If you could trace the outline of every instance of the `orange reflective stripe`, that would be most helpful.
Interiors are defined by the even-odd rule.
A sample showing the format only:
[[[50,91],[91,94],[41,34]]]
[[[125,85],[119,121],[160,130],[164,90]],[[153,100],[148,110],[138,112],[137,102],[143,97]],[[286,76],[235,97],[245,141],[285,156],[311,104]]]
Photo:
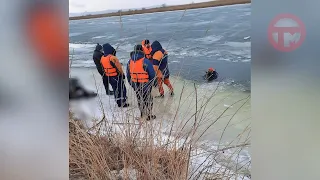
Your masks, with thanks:
[[[107,55],[109,56],[104,57],[106,56],[102,56],[101,61],[102,67],[103,65],[104,71],[106,76],[116,76],[118,75],[117,70],[116,68],[112,66],[110,61],[111,59],[111,55]]]
[[[145,83],[149,82],[149,77],[148,73],[144,70],[143,64],[144,58],[142,58],[136,61],[130,60],[130,66],[129,64],[130,71],[131,81],[137,83]]]
[[[160,51],[158,51],[153,54],[153,59],[156,60],[161,61],[163,58],[165,54],[164,54]]]

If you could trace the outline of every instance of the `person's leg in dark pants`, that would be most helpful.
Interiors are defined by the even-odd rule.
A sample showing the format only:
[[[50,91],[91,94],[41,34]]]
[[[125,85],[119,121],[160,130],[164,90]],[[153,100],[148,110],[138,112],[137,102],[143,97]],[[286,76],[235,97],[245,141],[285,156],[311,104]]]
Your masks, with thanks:
[[[145,113],[144,114],[143,103],[143,91],[142,93],[141,88],[136,88],[135,91],[137,99],[138,106],[140,111],[141,117],[141,118],[143,117]]]
[[[117,99],[117,89],[118,91],[117,86],[117,81],[118,80],[114,79],[118,77],[109,77],[109,82],[112,87],[112,88],[114,91],[114,98]]]
[[[122,107],[126,107],[128,106],[127,103],[127,91],[124,80],[123,79],[119,77],[118,80],[118,86],[117,84],[118,90],[118,94],[119,92],[118,96],[120,100],[119,102]]]
[[[137,96],[138,106],[141,113],[141,117],[147,116],[146,117],[147,120],[154,119],[157,117],[153,115],[152,116],[153,102],[153,98],[151,94],[152,87],[146,87],[140,86],[139,88],[135,88],[136,96]]]
[[[152,87],[150,86],[144,88],[143,99],[143,105],[145,113],[147,117],[147,120],[155,119],[157,117],[152,113],[153,107],[153,98],[151,93],[152,91]]]
[[[107,95],[114,95],[114,92],[109,89],[109,78],[107,76],[103,76],[103,78],[102,76],[103,82],[106,92]]]
[[[109,80],[110,84],[111,84],[114,91],[114,94],[118,107],[127,107],[130,105],[126,103],[127,98],[126,89],[123,79],[117,76],[115,77],[110,77]]]
[[[117,77],[109,77],[109,81],[114,91],[114,96],[116,100],[118,107],[127,107],[130,105],[126,103],[127,96],[126,98],[126,88],[123,80],[116,76]]]

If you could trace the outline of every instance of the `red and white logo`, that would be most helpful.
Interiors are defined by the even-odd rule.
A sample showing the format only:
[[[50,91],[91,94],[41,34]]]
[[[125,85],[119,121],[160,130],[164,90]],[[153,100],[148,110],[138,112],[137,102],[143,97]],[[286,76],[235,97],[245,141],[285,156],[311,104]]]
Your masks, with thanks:
[[[277,16],[276,16],[271,22],[268,29],[268,37],[269,41],[273,46],[276,49],[280,51],[287,52],[292,51],[298,48],[303,42],[305,38],[306,34],[305,26],[304,25],[302,21],[297,17],[291,14],[281,14]]]

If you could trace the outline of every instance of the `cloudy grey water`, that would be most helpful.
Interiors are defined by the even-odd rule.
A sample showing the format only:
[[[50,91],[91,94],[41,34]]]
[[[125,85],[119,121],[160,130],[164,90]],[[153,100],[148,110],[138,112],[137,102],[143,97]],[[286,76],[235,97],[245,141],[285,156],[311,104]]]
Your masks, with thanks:
[[[115,47],[119,46],[117,54],[118,58],[124,63],[128,62],[130,52],[135,44],[141,43],[142,39],[158,40],[169,53],[169,66],[172,74],[181,76],[185,79],[190,80],[194,80],[202,82],[202,76],[209,67],[215,67],[219,73],[219,80],[230,82],[237,84],[243,85],[246,89],[250,89],[250,70],[251,54],[250,31],[251,27],[250,23],[251,5],[238,5],[200,9],[159,13],[125,16],[121,17],[122,25],[120,22],[120,17],[114,17],[74,21],[70,21],[70,57],[72,60],[72,67],[82,67],[91,68],[95,66],[92,60],[92,53],[96,43],[109,43]]]

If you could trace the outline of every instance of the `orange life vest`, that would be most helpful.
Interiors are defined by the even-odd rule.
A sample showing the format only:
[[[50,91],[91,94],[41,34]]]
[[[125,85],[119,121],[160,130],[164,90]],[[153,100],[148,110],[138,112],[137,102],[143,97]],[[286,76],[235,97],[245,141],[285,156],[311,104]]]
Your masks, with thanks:
[[[101,61],[102,67],[103,65],[104,71],[106,76],[116,76],[118,75],[117,70],[116,68],[112,66],[110,61],[111,59],[111,55],[107,55],[109,56],[104,57],[106,56],[102,56]]]
[[[144,58],[141,58],[141,59],[134,61],[131,58],[130,62],[130,66],[129,64],[130,71],[131,81],[137,83],[145,83],[149,82],[149,77],[148,73],[144,70],[143,64]]]

